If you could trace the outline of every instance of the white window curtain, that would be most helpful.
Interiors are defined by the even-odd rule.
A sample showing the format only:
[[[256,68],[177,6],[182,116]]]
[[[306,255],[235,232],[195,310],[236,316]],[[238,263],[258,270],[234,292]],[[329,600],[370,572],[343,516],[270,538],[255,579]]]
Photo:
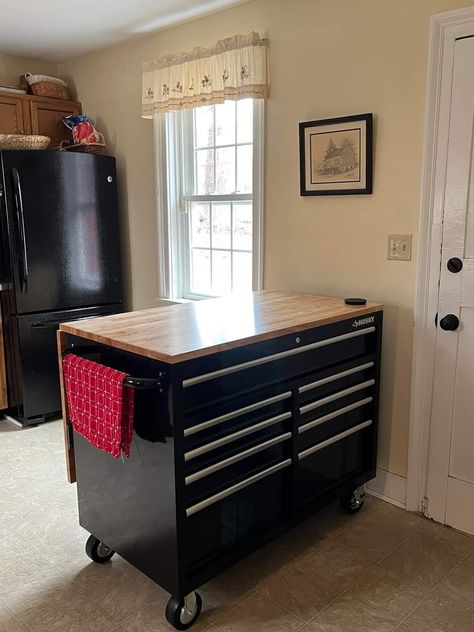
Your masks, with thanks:
[[[166,56],[159,60],[146,63],[143,68],[142,101],[142,117],[151,119],[155,114],[185,109],[210,104],[221,103],[228,99],[258,98],[263,99],[268,96],[266,41],[260,38],[259,33],[253,32],[248,36],[239,35],[219,41],[213,48],[197,48],[188,53],[173,54]]]

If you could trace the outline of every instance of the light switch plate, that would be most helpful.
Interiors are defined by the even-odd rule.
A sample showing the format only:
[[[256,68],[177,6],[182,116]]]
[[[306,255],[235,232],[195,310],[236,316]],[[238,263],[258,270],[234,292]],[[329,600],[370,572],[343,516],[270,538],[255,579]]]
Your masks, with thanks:
[[[412,258],[412,234],[392,234],[388,235],[387,254],[387,260],[397,260],[410,261]]]

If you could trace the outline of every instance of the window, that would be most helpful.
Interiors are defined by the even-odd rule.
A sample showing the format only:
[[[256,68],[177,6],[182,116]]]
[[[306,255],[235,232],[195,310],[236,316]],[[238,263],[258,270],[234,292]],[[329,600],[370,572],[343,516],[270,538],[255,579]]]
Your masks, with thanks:
[[[160,195],[163,207],[159,224],[163,271],[161,275],[163,297],[196,299],[223,295],[260,288],[261,265],[262,161],[262,129],[263,103],[252,99],[244,99],[167,114],[163,129],[157,135],[157,141],[162,143],[164,134],[166,141],[167,196]]]

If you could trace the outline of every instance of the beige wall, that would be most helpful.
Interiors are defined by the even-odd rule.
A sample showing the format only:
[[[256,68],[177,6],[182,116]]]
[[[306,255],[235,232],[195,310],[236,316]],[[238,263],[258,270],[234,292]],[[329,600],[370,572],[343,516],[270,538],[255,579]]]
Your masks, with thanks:
[[[387,233],[413,233],[416,238],[418,218],[429,21],[429,15],[467,5],[461,0],[254,0],[249,3],[75,60],[61,66],[60,71],[75,84],[85,111],[97,120],[118,159],[120,175],[128,295],[135,309],[154,305],[157,292],[157,271],[152,122],[140,119],[140,63],[170,52],[211,45],[220,38],[256,30],[269,39],[271,93],[267,108],[265,247],[265,287],[299,290],[331,295],[360,295],[386,303],[379,466],[406,476],[415,263],[386,261]],[[368,112],[375,112],[375,155],[374,194],[366,196],[300,198],[298,190],[298,123],[305,120]]]
[[[0,54],[0,84],[14,86],[18,85],[20,75],[29,72],[40,74],[56,74],[57,68],[54,63],[45,61]]]

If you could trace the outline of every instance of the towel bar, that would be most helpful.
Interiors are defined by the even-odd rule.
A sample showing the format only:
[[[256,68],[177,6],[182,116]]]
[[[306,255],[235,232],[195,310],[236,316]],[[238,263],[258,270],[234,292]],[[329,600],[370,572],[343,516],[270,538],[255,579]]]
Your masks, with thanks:
[[[138,390],[157,389],[162,389],[164,385],[163,381],[158,378],[147,378],[127,376],[123,382],[124,386]],[[83,345],[76,347],[72,346],[63,351],[62,354],[63,359],[68,353],[75,354],[79,351],[83,354],[88,354],[97,353],[100,351],[100,347],[92,345]]]

